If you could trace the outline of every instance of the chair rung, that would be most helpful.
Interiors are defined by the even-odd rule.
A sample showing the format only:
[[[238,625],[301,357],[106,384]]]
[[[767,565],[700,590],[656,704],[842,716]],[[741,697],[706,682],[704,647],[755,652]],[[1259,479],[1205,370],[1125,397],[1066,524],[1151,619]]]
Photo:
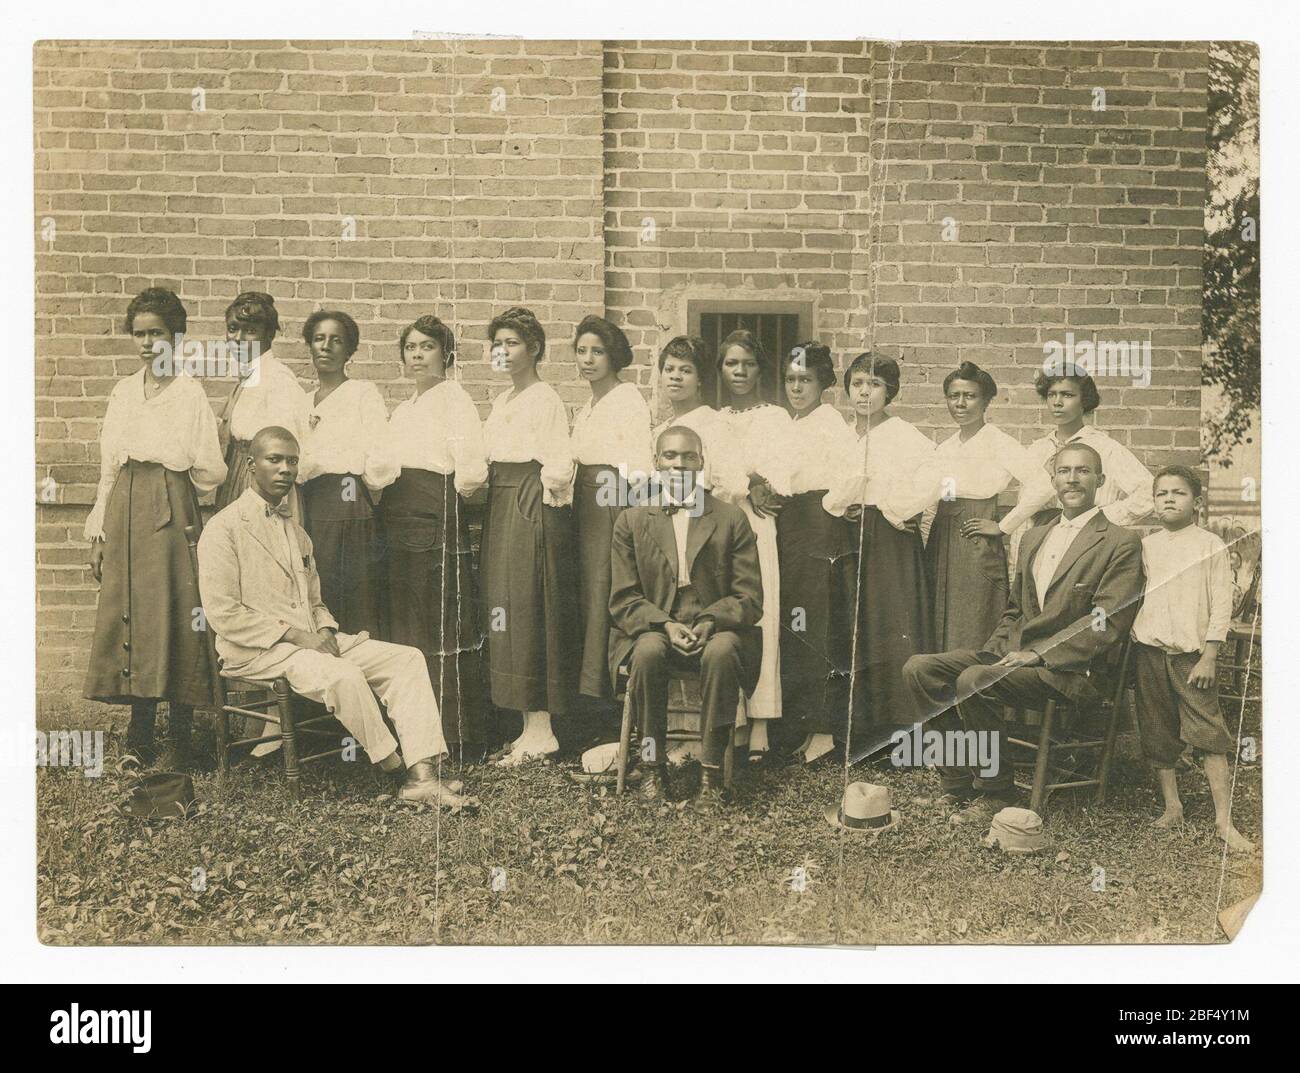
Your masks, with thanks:
[[[282,735],[278,733],[275,734],[257,737],[234,740],[227,742],[227,750],[249,745],[256,745],[266,743],[282,741]]]
[[[340,746],[340,748],[329,750],[299,758],[299,763],[307,763],[326,758],[341,756],[346,749]]]
[[[269,710],[258,710],[227,705],[222,708],[223,714],[237,714],[269,722],[273,722],[279,725],[279,719],[278,715],[272,715]]]

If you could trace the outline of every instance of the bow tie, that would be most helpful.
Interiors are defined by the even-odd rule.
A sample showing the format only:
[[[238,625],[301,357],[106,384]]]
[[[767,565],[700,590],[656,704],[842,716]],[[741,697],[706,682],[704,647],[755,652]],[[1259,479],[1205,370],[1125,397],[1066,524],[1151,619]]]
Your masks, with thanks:
[[[687,508],[687,504],[677,503],[668,503],[663,506],[664,513],[670,517],[679,511]]]
[[[287,519],[291,517],[291,510],[288,501],[288,497],[284,497],[278,504],[274,505],[267,504],[265,510],[268,518],[278,515]]]

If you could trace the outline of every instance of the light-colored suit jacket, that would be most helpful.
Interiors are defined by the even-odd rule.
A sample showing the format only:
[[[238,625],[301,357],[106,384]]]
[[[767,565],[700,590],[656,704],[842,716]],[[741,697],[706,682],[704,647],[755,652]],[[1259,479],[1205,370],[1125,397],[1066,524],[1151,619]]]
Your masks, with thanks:
[[[226,674],[238,674],[256,664],[291,627],[311,631],[326,627],[337,629],[338,624],[323,603],[310,536],[292,520],[285,520],[296,535],[300,558],[288,563],[288,549],[281,541],[267,538],[275,530],[267,524],[266,504],[252,487],[234,502],[215,515],[204,528],[198,544],[200,592],[205,616],[216,636],[216,647]],[[301,597],[302,588],[310,595],[306,604]]]

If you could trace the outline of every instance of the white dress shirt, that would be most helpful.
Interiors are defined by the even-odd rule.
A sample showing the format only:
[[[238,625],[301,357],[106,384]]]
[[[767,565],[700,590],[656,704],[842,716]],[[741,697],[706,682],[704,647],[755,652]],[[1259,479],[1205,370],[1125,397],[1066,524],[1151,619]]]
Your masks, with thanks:
[[[748,476],[739,462],[739,448],[717,410],[702,404],[681,417],[674,416],[656,426],[651,435],[651,449],[654,450],[659,436],[670,427],[683,426],[694,430],[700,437],[704,451],[704,467],[698,477],[700,485],[725,502],[737,503],[748,494]]]
[[[539,380],[517,394],[512,387],[496,396],[484,427],[489,462],[538,462],[541,467],[540,477],[543,488],[543,503],[550,506],[571,505],[574,470],[565,405],[553,387]]]
[[[1033,482],[1022,487],[1017,504],[1000,523],[1003,533],[1011,533],[1030,520],[1035,513],[1051,505],[1060,506],[1051,482],[1050,464],[1056,452],[1068,443],[1082,443],[1094,448],[1101,458],[1106,481],[1097,491],[1096,502],[1110,522],[1126,527],[1132,527],[1148,515],[1153,507],[1151,473],[1128,449],[1095,426],[1085,425],[1074,436],[1059,442],[1054,433],[1041,437],[1025,448],[1037,472]]]
[[[95,503],[84,526],[83,535],[87,541],[103,539],[103,522],[108,500],[121,468],[130,460],[159,463],[169,470],[188,473],[200,497],[212,491],[225,480],[227,469],[221,452],[215,415],[202,386],[192,377],[180,373],[154,398],[145,398],[145,373],[143,369],[119,381],[110,393],[100,438],[100,474]]]
[[[895,517],[908,518],[937,505],[942,498],[984,500],[999,495],[1014,481],[1019,481],[1022,489],[1037,481],[1042,472],[1019,441],[994,425],[986,423],[968,440],[962,441],[959,431],[938,444],[931,457],[918,467],[910,483],[900,483],[889,501],[889,513]]]
[[[467,496],[487,484],[488,474],[486,447],[482,424],[475,404],[462,386],[451,379],[445,381],[398,404],[389,421],[391,448],[400,469],[420,469],[445,475],[455,472],[454,485],[460,495]]]
[[[295,374],[268,350],[260,354],[254,369],[234,388],[223,414],[229,435],[236,440],[250,441],[262,428],[276,426],[285,428],[296,436],[301,447],[307,431],[307,421],[310,405]]]
[[[827,491],[838,483],[852,464],[859,447],[859,442],[853,428],[832,404],[822,403],[805,416],[794,419],[784,427],[779,449],[784,465],[773,467],[773,474],[763,473],[779,495],[795,495],[812,491]]]
[[[597,402],[589,400],[575,416],[572,433],[572,454],[577,464],[615,466],[624,479],[644,479],[654,468],[648,442],[651,420],[649,407],[636,384],[625,381],[618,384]]]
[[[682,508],[675,511],[670,517],[672,523],[677,553],[677,574],[679,590],[691,585],[691,580],[687,552],[687,544],[690,520],[700,494],[698,488],[694,488],[691,493],[680,502],[676,500],[665,490],[661,490],[661,500],[666,505],[677,504]]]
[[[823,508],[835,517],[843,516],[850,505],[878,506],[891,525],[901,529],[908,518],[890,513],[889,504],[900,489],[908,487],[919,467],[931,457],[935,448],[933,442],[909,422],[895,416],[890,416],[856,440],[853,456],[848,460],[839,480],[832,486],[823,500]]]
[[[297,479],[300,484],[324,474],[361,476],[368,488],[374,493],[391,484],[400,471],[390,441],[387,410],[376,385],[370,381],[347,379],[318,404],[314,402],[315,389],[308,389],[306,397],[309,404],[308,427]]]
[[[1133,638],[1143,644],[1158,647],[1173,653],[1200,652],[1207,642],[1224,641],[1230,624],[1233,599],[1233,585],[1227,547],[1217,535],[1194,524],[1174,532],[1160,530],[1145,537],[1141,545],[1146,585],[1144,600],[1133,626]]]
[[[1040,608],[1044,606],[1047,592],[1062,559],[1075,539],[1098,512],[1101,507],[1095,507],[1069,520],[1063,514],[1052,527],[1040,545],[1032,566],[1032,574]]]

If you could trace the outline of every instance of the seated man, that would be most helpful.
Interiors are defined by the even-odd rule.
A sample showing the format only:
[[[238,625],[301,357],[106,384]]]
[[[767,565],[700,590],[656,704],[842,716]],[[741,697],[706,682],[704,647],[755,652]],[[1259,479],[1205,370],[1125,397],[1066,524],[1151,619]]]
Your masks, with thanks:
[[[397,795],[402,801],[462,805],[467,801],[436,777],[435,759],[448,753],[423,653],[417,649],[337,632],[337,623],[323,603],[309,535],[289,517],[287,498],[298,471],[299,447],[294,436],[284,428],[270,427],[259,430],[250,445],[251,486],[205,526],[198,545],[200,590],[206,618],[214,630],[224,675],[261,681],[284,676],[296,694],[323,703],[384,771],[398,771],[405,757],[407,776]],[[372,689],[382,698],[400,741],[395,741],[384,721]]]
[[[1006,612],[982,649],[912,656],[902,669],[919,723],[937,717],[937,729],[966,729],[993,736],[990,749],[977,751],[993,758],[993,765],[977,774],[973,768],[940,767],[943,807],[968,806],[953,819],[957,822],[984,822],[1014,798],[1014,774],[1002,725],[1003,706],[1039,707],[1049,699],[1078,701],[1095,695],[1087,673],[1096,658],[1124,640],[1137,613],[1143,591],[1140,534],[1110,522],[1095,504],[1096,493],[1105,481],[1100,455],[1087,444],[1073,443],[1058,449],[1052,464],[1052,482],[1063,506],[1062,516],[1025,534]]]
[[[716,800],[721,794],[721,766],[730,727],[734,727],[741,687],[751,694],[759,676],[763,640],[757,625],[762,615],[762,595],[756,539],[740,509],[717,500],[695,481],[705,462],[700,436],[685,426],[672,426],[659,435],[656,453],[657,505],[629,507],[616,520],[612,542],[610,669],[613,676],[630,657],[629,691],[633,715],[641,729],[646,770],[640,793],[652,799],[664,796],[662,773],[666,755],[668,687],[671,671],[697,669],[701,676],[702,796]]]

